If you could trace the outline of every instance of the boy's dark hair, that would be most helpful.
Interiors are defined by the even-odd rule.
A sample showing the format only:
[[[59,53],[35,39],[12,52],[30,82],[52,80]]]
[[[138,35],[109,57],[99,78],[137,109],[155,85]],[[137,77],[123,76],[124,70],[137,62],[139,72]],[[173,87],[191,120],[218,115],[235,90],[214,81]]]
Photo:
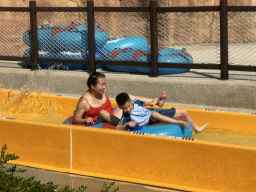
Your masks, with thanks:
[[[116,101],[118,105],[122,105],[131,100],[128,94],[126,93],[121,93],[116,96]]]
[[[97,85],[97,84],[99,80],[99,78],[105,78],[105,75],[101,73],[97,72],[93,72],[89,77],[87,81],[87,84],[88,88],[91,88],[92,85],[95,85],[93,86]]]

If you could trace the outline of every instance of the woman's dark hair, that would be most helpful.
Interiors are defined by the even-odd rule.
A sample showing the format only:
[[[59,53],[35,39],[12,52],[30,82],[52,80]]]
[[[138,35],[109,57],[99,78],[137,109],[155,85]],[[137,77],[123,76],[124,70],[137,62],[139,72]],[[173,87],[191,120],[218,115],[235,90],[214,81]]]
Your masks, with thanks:
[[[128,94],[126,93],[121,93],[116,96],[116,101],[118,105],[122,105],[131,100]]]
[[[89,77],[87,81],[87,84],[88,88],[91,88],[92,85],[96,86],[99,80],[99,78],[105,78],[105,75],[101,73],[97,72],[93,72]]]

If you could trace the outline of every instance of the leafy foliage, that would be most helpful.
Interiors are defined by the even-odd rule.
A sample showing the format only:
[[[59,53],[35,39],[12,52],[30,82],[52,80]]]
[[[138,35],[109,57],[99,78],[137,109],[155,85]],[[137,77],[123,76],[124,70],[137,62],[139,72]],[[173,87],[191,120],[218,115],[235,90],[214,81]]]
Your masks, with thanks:
[[[42,184],[41,181],[34,181],[35,177],[32,177],[27,179],[20,177],[14,176],[14,172],[22,172],[27,171],[22,169],[17,169],[17,166],[15,165],[10,168],[6,170],[4,170],[4,164],[11,160],[15,160],[19,158],[19,157],[14,154],[6,154],[5,155],[7,147],[5,143],[2,148],[1,152],[0,163],[0,191],[3,192],[26,192],[30,191],[37,192],[56,192],[54,191],[61,192],[85,192],[87,188],[86,186],[80,186],[77,190],[73,189],[71,189],[67,186],[61,189],[57,190],[58,186],[59,185],[54,185],[53,182],[49,182],[46,184]],[[100,192],[109,192],[110,188],[114,185],[114,181],[108,185],[105,182]],[[112,192],[115,192],[119,190],[119,188],[115,188]],[[7,173],[10,172],[12,173]]]

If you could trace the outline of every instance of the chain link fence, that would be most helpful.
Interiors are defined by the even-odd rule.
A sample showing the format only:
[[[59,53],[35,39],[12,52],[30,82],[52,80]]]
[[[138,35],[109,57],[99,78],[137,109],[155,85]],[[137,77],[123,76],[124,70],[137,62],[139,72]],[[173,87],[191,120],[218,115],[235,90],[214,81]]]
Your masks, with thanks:
[[[256,13],[254,12],[231,12],[233,13],[229,13],[228,21],[229,39],[229,64],[232,65],[256,66],[256,56],[255,52],[256,48]]]
[[[25,12],[0,12],[0,55],[5,56],[23,56],[23,54],[27,47],[24,43],[22,37],[25,31],[29,29],[30,26],[29,13]]]
[[[219,12],[197,12],[185,13],[179,12],[169,13],[158,13],[158,35],[159,55],[163,57],[162,61],[159,57],[159,62],[195,63],[214,64],[220,64],[220,16]],[[95,12],[95,29],[96,51],[96,60],[142,61],[150,61],[150,49],[151,45],[150,36],[150,17],[149,13],[135,12]],[[39,54],[39,58],[88,59],[88,38],[85,32],[87,29],[87,12],[37,12]],[[229,64],[234,65],[241,65],[256,66],[255,47],[256,36],[255,32],[256,22],[255,12],[231,12],[228,14],[229,46]],[[29,12],[2,12],[0,14],[0,41],[1,45],[0,50],[0,55],[5,56],[31,56],[31,40],[29,32],[30,26],[30,17]],[[69,65],[65,65],[49,63],[45,63],[45,68],[58,65],[60,69],[86,69]],[[177,56],[176,60],[170,60],[168,56],[173,56]],[[78,6],[86,6],[86,2],[81,2]],[[186,54],[193,57],[187,60]]]

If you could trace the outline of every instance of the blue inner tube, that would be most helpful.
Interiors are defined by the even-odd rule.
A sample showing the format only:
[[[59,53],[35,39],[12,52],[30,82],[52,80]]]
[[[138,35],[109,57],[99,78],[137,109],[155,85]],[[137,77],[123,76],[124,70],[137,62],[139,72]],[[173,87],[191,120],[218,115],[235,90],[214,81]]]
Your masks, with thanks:
[[[150,48],[141,48],[139,49],[127,48],[125,49],[116,49],[111,52],[108,56],[107,58],[110,60],[127,61],[133,61],[150,62],[151,60]],[[161,50],[158,53],[158,62],[161,63],[193,63],[193,60],[192,56],[187,53],[185,48],[181,50],[169,48],[166,48]],[[151,73],[151,68],[149,67],[127,66],[122,66],[108,65],[110,66],[106,66],[107,69],[112,71],[116,71],[132,73],[149,74]],[[158,68],[159,74],[171,74],[182,73],[190,71],[189,69],[177,68]]]
[[[68,59],[76,59],[83,60],[81,59],[88,60],[89,57],[88,52],[82,51],[78,52],[59,52],[55,54],[55,58]],[[58,68],[58,69],[69,70],[85,70],[89,68],[89,65],[87,64],[61,64]],[[102,60],[102,56],[96,53],[95,58],[99,60]],[[99,65],[96,65],[96,68],[100,68],[103,66]]]
[[[133,129],[129,129],[128,127],[127,131],[130,131],[136,133],[143,134],[152,134],[165,136],[184,137],[190,138],[192,134],[193,130],[193,129],[190,123],[188,121],[189,125],[186,129],[180,127],[180,126],[172,124],[164,124],[160,122],[160,123],[155,124],[146,126],[138,126],[135,128]],[[111,125],[107,123],[95,123],[97,124],[89,125],[79,125],[82,126],[88,126],[98,128],[102,128],[115,129],[115,126]],[[73,116],[68,118],[62,123],[70,125],[72,124]],[[164,109],[154,109],[154,111],[157,111],[162,110]],[[166,111],[166,116],[168,116],[168,109],[164,111]]]
[[[185,129],[184,129],[177,125],[170,124],[166,124],[162,125],[162,124],[157,125],[142,126],[138,126],[133,129],[127,129],[127,131],[136,132],[134,133],[150,134],[166,136],[182,137],[186,137],[190,138],[192,134],[193,130],[193,129],[189,122],[189,126]],[[98,124],[92,125],[89,127],[106,128],[107,128],[107,123],[100,123]]]
[[[80,25],[76,27],[75,28],[52,35],[53,26],[50,26],[43,28],[37,30],[38,42],[38,46],[39,50],[54,52],[67,51],[75,52],[83,50],[86,51],[88,50],[88,35],[87,26],[83,25]],[[108,35],[106,31],[102,31],[97,27],[95,27],[95,37],[96,47],[97,49],[103,47],[106,43],[108,39]],[[26,31],[23,35],[23,39],[24,43],[30,47],[31,47],[31,39],[30,35],[28,31]],[[62,25],[58,27],[61,29],[66,29],[64,28],[68,25]],[[87,37],[85,37],[86,35],[87,33]],[[83,33],[83,38],[82,36]]]
[[[39,51],[38,53],[38,57],[43,58],[55,58],[56,56],[56,54],[54,53],[42,51]],[[55,63],[39,62],[39,66],[43,69],[47,69],[53,66],[54,64]],[[27,49],[24,53],[23,56],[26,57],[31,57],[31,49]],[[32,63],[30,62],[24,62],[28,68],[32,68]]]
[[[107,42],[108,40],[108,33],[103,31],[96,31],[95,34],[95,48],[98,49],[102,48]],[[88,32],[87,30],[83,30],[82,32],[81,30],[81,42],[82,50],[87,51],[88,49]]]
[[[49,45],[51,44],[51,29],[49,26],[48,28],[40,29],[37,30],[38,42],[38,49],[41,50],[46,51],[50,49]],[[31,47],[31,37],[29,33],[29,31],[25,31],[25,33],[23,35],[23,41],[27,46]]]
[[[149,50],[149,45],[146,39],[140,36],[131,36],[129,37],[118,39],[111,40],[106,43],[103,48],[106,49],[111,52],[112,51],[114,51],[116,49],[122,49],[131,48],[135,49],[142,48],[148,48]]]
[[[76,52],[57,52],[39,51],[38,54],[39,58],[50,58],[71,59],[88,60],[88,52],[82,52],[84,51]],[[89,68],[90,67],[86,64],[69,64],[55,63],[39,62],[39,64],[40,68],[45,69],[51,69],[70,70],[85,70]],[[24,57],[31,57],[31,49],[29,49],[24,52]],[[103,56],[97,53],[96,54],[96,59],[101,60],[103,60]],[[32,68],[32,63],[30,62],[24,62],[28,68]],[[100,68],[103,66],[101,65],[96,65],[96,68]]]

